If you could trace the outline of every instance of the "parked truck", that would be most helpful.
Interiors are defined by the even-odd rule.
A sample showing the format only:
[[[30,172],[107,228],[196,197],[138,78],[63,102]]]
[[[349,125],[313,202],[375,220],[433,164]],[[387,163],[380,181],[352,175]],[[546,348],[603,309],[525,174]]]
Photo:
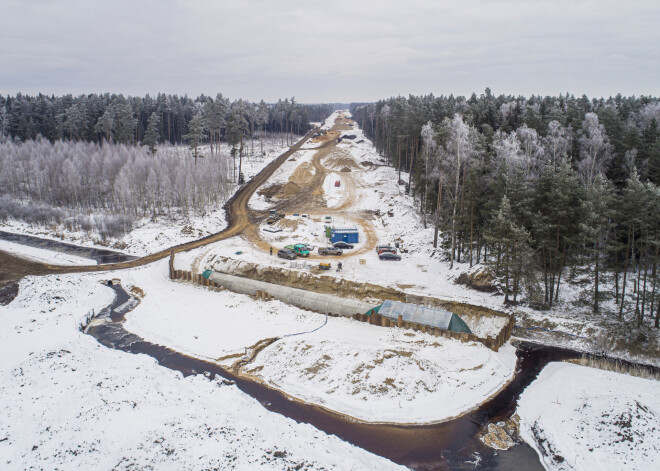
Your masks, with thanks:
[[[270,225],[274,224],[274,223],[285,216],[284,213],[279,213],[276,209],[272,209],[270,210],[269,211],[269,216],[266,222]]]
[[[292,245],[289,245],[284,248],[291,250],[292,251],[299,256],[305,257],[309,257],[310,253],[305,244],[296,244]]]

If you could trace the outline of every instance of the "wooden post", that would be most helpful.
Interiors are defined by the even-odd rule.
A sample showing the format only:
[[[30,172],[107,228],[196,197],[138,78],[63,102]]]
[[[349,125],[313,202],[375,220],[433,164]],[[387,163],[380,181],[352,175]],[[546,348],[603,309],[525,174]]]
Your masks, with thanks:
[[[398,316],[397,322],[397,326],[400,328],[404,327],[403,326],[403,321],[402,316],[400,313]]]
[[[175,279],[174,260],[174,254],[175,254],[174,250],[171,250],[169,264],[169,275],[170,279]]]

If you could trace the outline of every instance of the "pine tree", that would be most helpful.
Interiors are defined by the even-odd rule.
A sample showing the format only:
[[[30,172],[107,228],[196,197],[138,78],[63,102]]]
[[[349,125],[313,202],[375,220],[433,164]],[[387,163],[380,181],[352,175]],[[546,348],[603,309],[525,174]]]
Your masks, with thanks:
[[[182,137],[188,142],[193,155],[195,161],[195,165],[197,164],[197,160],[199,156],[199,147],[203,140],[205,131],[204,126],[202,115],[201,113],[196,113],[193,117],[189,124],[189,132]]]
[[[153,156],[155,156],[160,135],[160,119],[159,115],[154,111],[149,118],[146,132],[144,137],[142,143],[148,147]]]
[[[614,217],[614,185],[602,175],[598,175],[593,185],[587,188],[586,197],[583,204],[584,210],[584,223],[582,227],[582,231],[585,237],[585,246],[590,247],[589,252],[593,261],[593,271],[594,281],[592,309],[595,314],[599,312],[601,272],[602,268],[601,259],[612,228]]]
[[[504,278],[505,287],[504,291],[505,297],[505,303],[509,303],[509,293],[513,294],[513,303],[517,302],[517,297],[521,288],[525,283],[525,276],[530,272],[529,268],[533,260],[533,255],[530,245],[530,237],[528,232],[522,227],[516,223],[508,197],[505,195],[502,199],[498,210],[494,216],[487,237],[490,242],[496,245],[498,255],[495,260],[489,263],[491,270],[497,275]]]

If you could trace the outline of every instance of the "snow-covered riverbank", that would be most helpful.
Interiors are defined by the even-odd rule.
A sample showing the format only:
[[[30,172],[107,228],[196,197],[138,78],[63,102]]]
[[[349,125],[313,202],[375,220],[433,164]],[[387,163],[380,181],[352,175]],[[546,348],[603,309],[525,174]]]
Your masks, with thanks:
[[[519,401],[520,431],[524,439],[537,450],[546,469],[554,471],[575,470],[653,470],[660,461],[660,398],[658,394],[660,382],[566,363],[550,363],[524,392]]]
[[[230,467],[234,469],[354,469],[377,470],[402,468],[313,428],[267,411],[259,403],[220,379],[210,380],[202,376],[186,377],[158,365],[152,358],[111,350],[79,331],[78,325],[91,309],[98,310],[112,301],[113,291],[97,282],[103,275],[62,275],[24,278],[18,296],[10,305],[0,307],[0,462],[5,470],[46,469],[203,469]]]

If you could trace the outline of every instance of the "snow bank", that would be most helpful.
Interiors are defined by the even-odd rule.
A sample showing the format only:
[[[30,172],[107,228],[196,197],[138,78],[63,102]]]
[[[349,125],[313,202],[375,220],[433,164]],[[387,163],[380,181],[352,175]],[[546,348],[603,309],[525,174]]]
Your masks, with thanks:
[[[547,470],[653,470],[660,461],[660,409],[659,382],[590,368],[567,363],[550,363],[523,393],[519,401],[520,429],[522,437],[538,451]]]
[[[257,375],[269,384],[305,401],[317,404],[364,421],[375,422],[426,423],[441,421],[461,414],[477,406],[495,393],[513,377],[516,361],[515,350],[509,344],[496,353],[480,344],[468,343],[395,328],[383,328],[343,318],[329,318],[327,325],[313,333],[285,338],[264,349],[245,372]]]
[[[183,283],[173,283],[167,279],[166,264],[160,262],[148,270],[143,270],[132,275],[130,281],[140,287],[146,294],[141,304],[126,316],[125,328],[130,331],[154,343],[165,345],[180,352],[211,360],[238,353],[244,353],[245,349],[265,338],[281,336],[290,333],[311,330],[323,324],[324,317],[275,301],[263,301],[229,291],[215,292],[201,287]]]
[[[230,467],[234,469],[375,469],[403,469],[314,428],[270,412],[229,383],[200,376],[187,377],[160,366],[148,356],[129,354],[108,349],[78,330],[78,325],[90,309],[98,310],[112,301],[113,292],[97,282],[103,275],[56,275],[44,277],[29,277],[22,280],[18,297],[9,306],[0,306],[0,461],[4,470],[46,469],[209,469]],[[187,300],[189,311],[198,309],[197,294],[183,290],[179,294]],[[145,275],[138,270],[129,273],[137,280]],[[175,296],[182,285],[171,283]],[[160,295],[149,291],[145,300]],[[112,275],[127,278],[128,271]]]
[[[126,329],[152,342],[161,344],[190,355],[230,365],[250,347],[263,339],[310,331],[323,326],[318,332],[284,338],[261,352],[245,372],[259,375],[270,384],[296,397],[366,421],[384,422],[421,423],[440,421],[460,414],[476,406],[498,390],[513,376],[516,360],[513,347],[505,346],[497,354],[480,344],[466,343],[412,331],[378,327],[344,318],[327,318],[322,315],[302,310],[275,300],[264,301],[227,291],[217,292],[184,283],[173,283],[167,280],[166,261],[161,261],[151,268],[132,272],[127,281],[140,287],[146,294],[141,304],[127,315]]]

